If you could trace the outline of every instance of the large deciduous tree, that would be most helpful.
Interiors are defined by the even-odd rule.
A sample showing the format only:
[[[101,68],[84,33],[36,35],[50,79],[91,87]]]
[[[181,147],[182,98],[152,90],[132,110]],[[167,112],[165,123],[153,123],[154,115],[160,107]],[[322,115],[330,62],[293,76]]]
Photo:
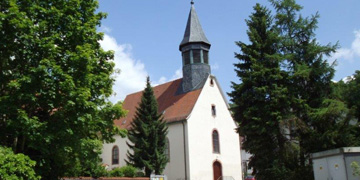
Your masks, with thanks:
[[[168,159],[165,153],[167,143],[166,138],[168,131],[166,123],[163,119],[162,115],[158,111],[158,104],[151,86],[149,76],[146,83],[146,87],[143,92],[140,102],[136,110],[135,116],[131,124],[132,128],[129,130],[128,135],[129,141],[127,144],[132,152],[128,151],[127,154],[129,161],[126,162],[140,169],[145,169],[145,173],[148,178],[153,171],[156,174],[161,174],[165,167],[168,161]]]
[[[254,168],[256,174],[256,178],[260,180],[265,179],[281,179],[289,173],[287,166],[293,162],[286,156],[294,156],[291,152],[291,144],[286,135],[286,120],[288,117],[290,101],[288,100],[289,93],[285,83],[287,73],[280,67],[283,57],[278,51],[280,43],[280,37],[276,31],[274,31],[272,24],[272,17],[269,10],[256,3],[254,11],[246,22],[248,27],[247,34],[251,44],[246,44],[242,42],[235,43],[240,47],[241,53],[235,53],[240,62],[235,65],[235,71],[242,82],[240,84],[232,83],[233,91],[229,94],[235,105],[233,109],[235,119],[239,124],[238,132],[244,139],[242,148],[252,154],[249,165]]]
[[[0,144],[12,148],[15,153],[23,153],[36,161],[36,172],[45,179],[55,179],[64,175],[91,175],[91,169],[99,164],[99,156],[102,141],[111,141],[113,135],[120,132],[113,124],[113,120],[124,114],[120,104],[114,105],[106,100],[112,93],[112,86],[114,79],[110,77],[114,69],[113,53],[104,51],[100,46],[99,42],[102,38],[102,34],[95,31],[101,20],[105,17],[105,13],[97,12],[98,2],[94,0],[1,0],[0,5],[0,139]]]

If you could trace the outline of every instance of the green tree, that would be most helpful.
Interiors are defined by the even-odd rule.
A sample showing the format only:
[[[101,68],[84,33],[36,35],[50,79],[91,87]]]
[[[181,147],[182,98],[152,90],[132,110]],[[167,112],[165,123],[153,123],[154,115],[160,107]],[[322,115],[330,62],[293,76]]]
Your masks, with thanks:
[[[148,178],[153,171],[157,174],[161,174],[169,160],[165,154],[166,144],[166,136],[168,132],[166,123],[163,119],[162,115],[158,111],[158,104],[151,86],[149,77],[147,77],[146,87],[143,92],[140,103],[136,110],[135,116],[131,124],[132,126],[128,133],[128,137],[130,142],[127,143],[132,152],[127,151],[127,155],[129,160],[127,163],[131,165],[140,169],[145,168],[145,173]]]
[[[293,122],[291,127],[293,130],[290,135],[292,139],[296,140],[299,145],[299,157],[297,171],[295,174],[294,179],[307,177],[312,180],[313,176],[312,169],[309,159],[311,153],[344,146],[348,146],[353,143],[354,135],[347,129],[352,128],[349,124],[349,120],[345,116],[348,110],[343,102],[333,98],[334,94],[331,81],[335,72],[334,67],[335,63],[330,65],[324,57],[328,56],[335,51],[338,45],[322,45],[317,42],[315,31],[317,27],[319,15],[318,13],[310,17],[303,18],[300,13],[302,7],[293,0],[270,0],[276,10],[276,24],[277,30],[282,38],[280,51],[286,59],[283,64],[289,75],[287,78],[291,101],[291,105],[293,117],[289,120]]]
[[[106,17],[104,13],[96,12],[99,3],[95,0],[1,0],[0,5],[0,131],[0,145],[11,147],[15,153],[22,153],[37,161],[35,171],[45,179],[55,179],[65,175],[74,175],[89,174],[93,168],[100,165],[101,141],[112,141],[113,134],[122,133],[113,125],[113,120],[122,116],[124,112],[120,104],[114,105],[106,100],[112,93],[112,85],[115,80],[109,76],[114,72],[113,53],[102,49],[98,41],[102,39],[102,34],[96,32],[96,27],[100,25],[100,20]]]
[[[233,90],[230,94],[231,100],[235,105],[232,109],[234,113],[234,118],[239,124],[238,132],[244,139],[242,148],[252,154],[249,165],[254,168],[254,172],[258,180],[267,179],[283,179],[288,176],[290,170],[289,166],[292,162],[293,151],[292,144],[286,136],[287,118],[290,108],[289,109],[290,102],[288,98],[289,93],[284,80],[287,74],[280,66],[283,59],[282,55],[278,53],[280,38],[277,32],[273,30],[273,26],[271,12],[257,3],[253,10],[255,11],[246,22],[248,27],[247,34],[251,44],[246,44],[242,42],[235,43],[240,47],[241,53],[235,53],[240,62],[235,65],[235,70],[241,81],[241,84],[232,83]]]
[[[37,176],[33,168],[34,168],[36,162],[31,160],[29,157],[23,154],[14,154],[12,150],[9,148],[5,148],[0,146],[0,179],[13,180],[39,180],[40,178],[41,177]]]
[[[360,122],[360,71],[356,71],[352,78],[351,79],[347,84],[347,88],[345,93],[344,96],[345,99],[348,104],[348,106],[352,111],[354,115],[358,122]]]
[[[337,97],[345,102],[349,110],[347,117],[351,125],[352,124],[354,129],[350,129],[354,132],[356,141],[353,146],[360,146],[360,71],[356,71],[354,75],[348,78],[346,83],[342,81],[335,83],[335,87],[337,92]]]
[[[360,176],[360,168],[359,164],[355,161],[354,160],[351,164],[351,168],[353,169],[353,174],[352,172],[353,176]]]

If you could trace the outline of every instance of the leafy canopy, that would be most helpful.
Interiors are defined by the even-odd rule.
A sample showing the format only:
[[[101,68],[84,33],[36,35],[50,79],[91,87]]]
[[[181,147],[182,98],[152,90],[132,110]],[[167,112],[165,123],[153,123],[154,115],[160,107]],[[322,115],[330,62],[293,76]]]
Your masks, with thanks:
[[[113,134],[124,133],[113,126],[113,120],[125,114],[120,104],[111,104],[107,99],[112,93],[112,87],[114,80],[110,75],[114,72],[113,52],[103,50],[100,46],[99,42],[104,34],[96,32],[96,28],[106,15],[96,11],[99,3],[95,0],[1,0],[0,5],[0,131],[0,145],[11,147],[15,153],[22,153],[36,161],[35,171],[45,179],[55,179],[62,176],[91,175],[92,169],[100,164],[99,153],[101,153],[101,145],[103,141],[112,141]]]
[[[31,160],[29,157],[23,154],[14,154],[12,150],[9,148],[5,148],[0,146],[0,179],[13,180],[40,180],[40,177],[36,175],[36,174],[33,168],[34,168],[36,162]]]

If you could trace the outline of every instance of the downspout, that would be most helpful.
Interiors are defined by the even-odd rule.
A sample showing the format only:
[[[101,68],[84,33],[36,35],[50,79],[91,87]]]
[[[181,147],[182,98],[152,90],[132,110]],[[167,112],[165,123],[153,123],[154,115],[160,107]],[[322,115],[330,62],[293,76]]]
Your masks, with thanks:
[[[186,156],[187,158],[186,153],[186,142],[185,135],[186,137],[185,132],[185,124],[184,122],[186,121],[182,121],[183,129],[183,136],[184,150],[184,159],[185,173],[185,180],[189,179],[187,177],[187,165]]]

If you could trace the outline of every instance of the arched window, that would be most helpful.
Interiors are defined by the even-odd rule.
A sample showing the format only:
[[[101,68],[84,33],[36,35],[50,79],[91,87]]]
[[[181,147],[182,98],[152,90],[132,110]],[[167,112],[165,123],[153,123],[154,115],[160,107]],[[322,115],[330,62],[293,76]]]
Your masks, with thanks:
[[[218,131],[216,130],[215,129],[212,133],[213,150],[213,153],[220,153],[219,137]]]
[[[165,151],[164,153],[168,159],[168,162],[170,162],[170,144],[168,143],[170,143],[168,138],[166,138],[166,142]]]
[[[119,164],[119,150],[118,146],[114,146],[112,150],[112,164]]]

